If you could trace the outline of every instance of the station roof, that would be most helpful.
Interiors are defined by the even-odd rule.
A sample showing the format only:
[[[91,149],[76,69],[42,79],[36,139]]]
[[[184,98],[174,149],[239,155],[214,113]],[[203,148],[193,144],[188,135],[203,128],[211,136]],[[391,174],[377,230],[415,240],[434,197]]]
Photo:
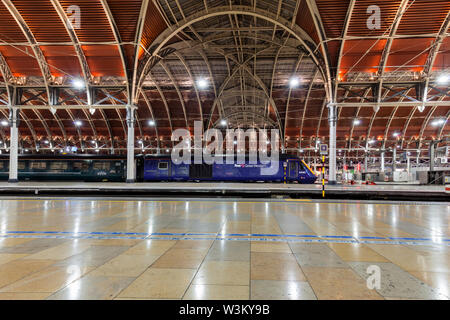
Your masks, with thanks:
[[[1,0],[0,5],[0,64],[1,74],[0,119],[7,119],[9,105],[21,105],[20,130],[23,148],[75,145],[87,149],[107,149],[126,150],[126,105],[137,105],[137,136],[144,148],[171,148],[170,134],[177,128],[193,129],[195,121],[201,121],[205,128],[220,127],[223,119],[230,128],[279,128],[287,150],[315,148],[317,140],[328,140],[328,103],[337,103],[337,147],[343,149],[399,147],[403,149],[426,149],[428,142],[450,136],[450,96],[450,2],[446,0],[203,0]],[[8,141],[8,130],[0,125],[0,140]],[[422,106],[417,102],[425,100],[431,102]]]

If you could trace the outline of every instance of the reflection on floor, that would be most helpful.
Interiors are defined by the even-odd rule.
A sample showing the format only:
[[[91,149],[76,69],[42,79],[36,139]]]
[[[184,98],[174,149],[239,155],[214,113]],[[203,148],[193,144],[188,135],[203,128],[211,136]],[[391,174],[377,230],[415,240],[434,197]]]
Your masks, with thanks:
[[[0,200],[0,299],[450,299],[450,210],[448,203],[413,205],[403,204],[325,202],[311,201],[238,201],[221,200],[175,201],[160,200],[148,201],[74,200]]]

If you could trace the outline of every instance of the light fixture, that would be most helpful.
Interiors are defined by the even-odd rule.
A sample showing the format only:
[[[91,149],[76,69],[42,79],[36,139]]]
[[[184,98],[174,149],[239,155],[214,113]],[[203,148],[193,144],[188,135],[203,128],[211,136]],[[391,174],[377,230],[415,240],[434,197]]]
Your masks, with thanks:
[[[222,126],[226,126],[227,125],[227,121],[224,119],[223,118],[220,122],[220,123]]]
[[[79,79],[76,79],[72,81],[72,84],[75,89],[82,89],[86,86],[85,85],[84,81],[83,81]]]
[[[79,120],[75,120],[77,121],[74,121],[75,126],[79,126],[78,127],[82,125],[82,122]]]
[[[400,136],[400,133],[399,132],[395,132],[394,131],[393,136],[396,137]]]
[[[138,141],[139,144],[143,144],[143,141],[141,140]]]
[[[233,145],[237,145],[237,141],[235,139],[233,143],[235,144]]]
[[[361,120],[357,119],[356,118],[353,122],[354,125],[360,125],[361,124]]]
[[[48,140],[44,140],[43,143],[45,144],[49,144],[49,141]]]
[[[449,82],[450,82],[450,75],[444,74],[443,74],[438,77],[437,82],[440,84],[445,84]]]
[[[299,86],[300,82],[300,80],[296,77],[292,77],[289,82],[289,86],[292,88],[295,88]]]
[[[166,152],[169,152],[171,150],[167,149],[166,148]]]
[[[198,80],[197,79],[197,84],[200,89],[204,89],[208,87],[208,83],[206,79],[202,78]]]
[[[96,144],[96,141],[94,140],[91,141],[92,144]]]
[[[98,149],[95,150],[97,153],[101,151]]]
[[[434,120],[431,124],[434,126],[439,126],[445,124],[446,120],[442,119],[438,119]]]
[[[371,140],[369,140],[368,142],[369,144],[373,144],[377,141],[373,139]]]
[[[155,121],[153,120],[149,120],[148,123],[149,126],[155,126]]]
[[[2,126],[8,126],[9,122],[6,120],[2,120],[1,123]]]

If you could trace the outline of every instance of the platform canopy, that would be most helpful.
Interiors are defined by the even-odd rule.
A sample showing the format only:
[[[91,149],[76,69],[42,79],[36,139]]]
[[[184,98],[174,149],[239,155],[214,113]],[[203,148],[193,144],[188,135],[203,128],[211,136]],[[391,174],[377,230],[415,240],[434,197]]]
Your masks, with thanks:
[[[0,108],[0,149],[5,149],[9,139],[7,121],[11,107],[20,107],[20,148],[33,152],[75,146],[88,152],[125,152],[127,136],[126,106],[136,106],[136,146],[150,152],[172,148],[171,133],[178,128],[187,128],[193,131],[194,121],[202,121],[204,129],[227,126],[231,128],[279,128],[287,151],[315,149],[319,141],[328,142],[328,105],[337,106],[337,148],[352,152],[367,148],[428,149],[429,142],[450,136],[450,96],[450,1],[396,0],[89,0],[0,0],[0,67],[1,71]]]

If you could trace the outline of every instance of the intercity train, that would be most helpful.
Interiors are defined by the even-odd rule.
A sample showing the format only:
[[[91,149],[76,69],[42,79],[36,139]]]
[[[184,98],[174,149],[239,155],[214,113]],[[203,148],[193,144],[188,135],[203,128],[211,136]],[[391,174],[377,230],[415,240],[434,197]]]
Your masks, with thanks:
[[[285,182],[290,183],[313,184],[318,178],[304,161],[295,156],[289,155],[280,155],[272,175],[264,174],[262,169],[270,167],[271,163],[265,164],[258,160],[256,163],[250,163],[248,156],[242,164],[236,160],[230,164],[224,158],[222,163],[205,164],[207,163],[196,164],[192,160],[192,164],[174,163],[169,155],[135,155],[136,182],[165,181],[196,181],[261,182]],[[126,169],[127,161],[126,156],[120,155],[19,155],[18,166],[18,175],[19,181],[73,181],[96,182],[126,182]],[[0,155],[0,180],[7,180],[9,176],[9,155]]]

